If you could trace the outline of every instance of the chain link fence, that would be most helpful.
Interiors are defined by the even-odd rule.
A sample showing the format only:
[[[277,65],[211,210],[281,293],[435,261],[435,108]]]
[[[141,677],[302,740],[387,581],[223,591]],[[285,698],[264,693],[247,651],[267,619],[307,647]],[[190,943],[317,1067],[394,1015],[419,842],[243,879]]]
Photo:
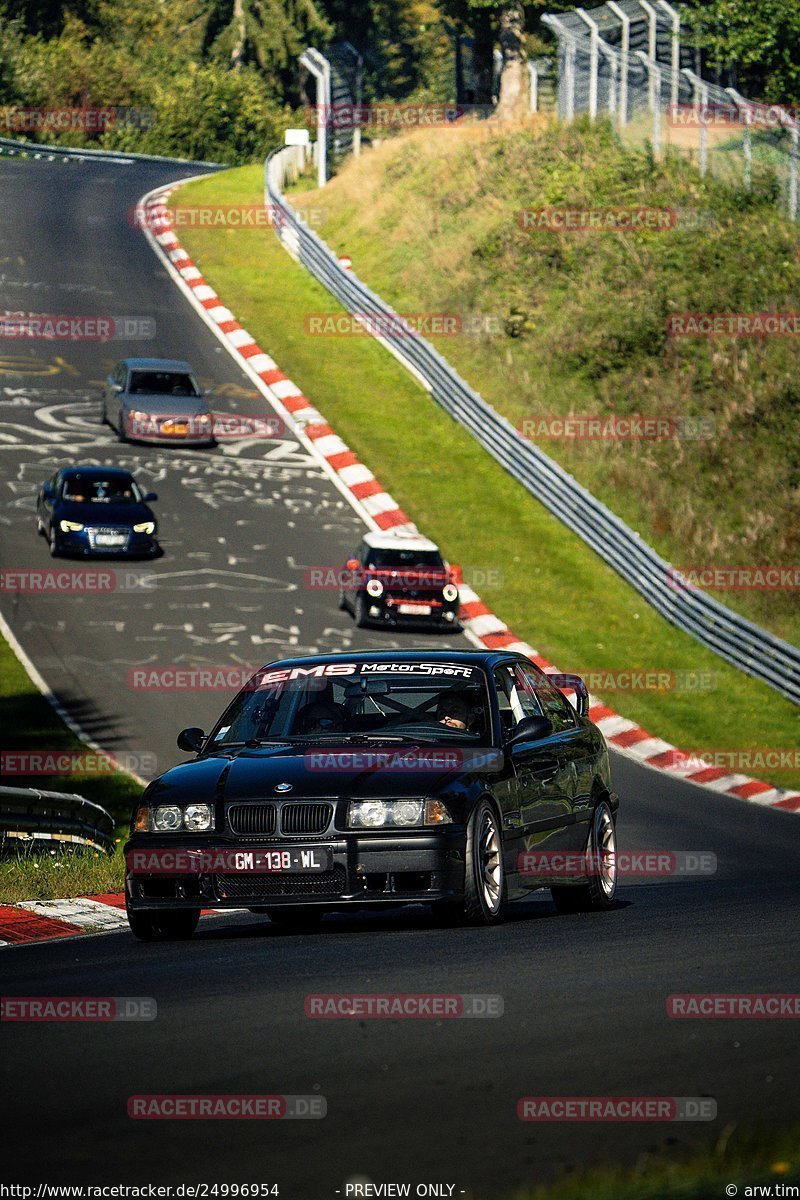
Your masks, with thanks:
[[[758,174],[776,179],[781,208],[793,221],[798,219],[798,144],[800,140],[799,112],[748,100],[733,88],[724,88],[700,77],[696,52],[682,41],[679,15],[665,0],[623,0],[619,4],[612,1],[597,8],[543,16],[558,40],[557,113],[562,120],[570,121],[582,113],[595,119],[606,114],[615,124],[625,144],[642,146],[649,141],[657,155],[670,148],[693,159],[701,175],[709,173],[750,191]]]

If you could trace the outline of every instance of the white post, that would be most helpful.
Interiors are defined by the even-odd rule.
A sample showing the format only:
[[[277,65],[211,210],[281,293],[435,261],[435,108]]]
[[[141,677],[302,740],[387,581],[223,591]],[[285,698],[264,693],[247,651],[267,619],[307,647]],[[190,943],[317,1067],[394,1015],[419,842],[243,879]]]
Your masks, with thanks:
[[[679,91],[680,55],[680,35],[681,23],[679,13],[665,0],[656,0],[668,16],[672,24],[671,47],[671,67],[672,71],[671,90],[671,104],[674,110],[678,103]]]
[[[615,0],[608,0],[608,7],[618,18],[622,25],[622,34],[620,52],[620,83],[619,106],[619,126],[624,126],[627,122],[628,92],[628,72],[630,41],[630,18],[620,7]]]
[[[532,113],[538,112],[538,69],[533,60],[528,60],[527,65],[529,77],[529,108]]]
[[[578,7],[575,11],[590,29],[591,35],[590,68],[589,101],[589,114],[592,121],[596,120],[598,103],[599,63],[599,28],[597,24],[586,12],[583,8]]]
[[[575,67],[577,46],[573,39],[569,39],[566,44],[565,69],[565,78],[567,87],[565,119],[569,122],[573,122],[575,111],[575,97],[576,75]]]
[[[647,13],[649,22],[648,31],[648,56],[651,60],[655,61],[657,57],[657,15],[655,10],[648,0],[638,0],[641,7]]]
[[[748,100],[732,87],[724,89],[732,98],[739,112],[744,114],[745,125],[743,135],[744,185],[748,193],[752,188],[752,136],[751,132],[752,116],[752,108]]]
[[[318,187],[324,187],[327,181],[327,127],[330,111],[330,64],[315,48],[308,48],[300,57],[300,62],[314,75],[316,82],[317,116],[317,141],[316,146]]]
[[[658,63],[651,59],[641,51],[637,51],[637,55],[643,62],[648,72],[650,108],[653,114],[653,151],[655,156],[660,153],[661,131],[661,113],[660,102],[661,80],[661,70]]]

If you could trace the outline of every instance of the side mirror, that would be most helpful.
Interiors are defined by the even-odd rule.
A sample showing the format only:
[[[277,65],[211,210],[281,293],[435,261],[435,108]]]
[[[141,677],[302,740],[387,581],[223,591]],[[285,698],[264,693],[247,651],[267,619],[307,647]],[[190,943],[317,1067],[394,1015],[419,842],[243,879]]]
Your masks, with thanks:
[[[360,562],[355,558],[351,558],[347,560],[345,566],[346,570],[350,572],[354,572],[359,570],[361,566]]]
[[[515,727],[506,742],[507,745],[514,745],[528,741],[539,740],[548,736],[553,733],[553,725],[549,718],[542,716],[531,716],[522,719]]]
[[[54,490],[51,484],[47,483],[42,486],[42,494],[45,499],[51,501],[53,500],[55,495]]]
[[[157,501],[158,497],[157,493],[153,492],[149,492],[143,495],[143,502],[147,503]]]
[[[118,394],[123,391],[123,386],[120,384],[112,381],[111,388],[112,391]]]
[[[186,752],[199,753],[204,743],[206,735],[202,729],[198,727],[188,727],[180,732],[177,738],[177,744],[178,748]]]

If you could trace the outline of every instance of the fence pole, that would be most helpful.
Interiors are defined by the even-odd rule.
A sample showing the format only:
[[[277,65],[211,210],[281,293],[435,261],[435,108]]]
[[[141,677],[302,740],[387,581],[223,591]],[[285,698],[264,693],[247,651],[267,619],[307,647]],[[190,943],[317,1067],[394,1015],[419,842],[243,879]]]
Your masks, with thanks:
[[[630,18],[620,7],[615,0],[608,0],[608,8],[617,16],[621,23],[622,29],[620,52],[620,81],[619,104],[619,125],[624,126],[627,122],[629,53],[630,47]]]
[[[743,181],[746,192],[752,191],[752,136],[751,132],[752,116],[752,109],[748,101],[735,88],[725,88],[726,93],[730,95],[737,106],[737,111],[744,116],[745,121],[742,144],[743,154]]]
[[[538,113],[538,69],[536,65],[532,60],[528,60],[527,64],[529,76],[529,106],[532,113]]]
[[[671,43],[671,67],[672,71],[670,104],[675,108],[678,103],[679,94],[678,90],[680,66],[680,38],[681,22],[679,13],[665,0],[657,0],[659,6],[668,16],[672,24]]]
[[[584,22],[589,27],[591,36],[590,43],[590,72],[589,95],[589,114],[592,121],[597,118],[599,73],[599,27],[592,17],[582,8],[578,7],[575,12]]]

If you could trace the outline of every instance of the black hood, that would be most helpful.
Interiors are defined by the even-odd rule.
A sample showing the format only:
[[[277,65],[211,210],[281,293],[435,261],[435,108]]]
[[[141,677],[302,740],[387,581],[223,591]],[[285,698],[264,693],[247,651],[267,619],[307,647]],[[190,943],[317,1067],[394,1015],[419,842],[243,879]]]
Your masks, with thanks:
[[[454,761],[452,748],[396,745],[288,747],[284,746],[232,750],[229,755],[213,755],[174,767],[150,785],[147,799],[161,803],[212,802],[217,799],[231,801],[276,799],[281,800],[350,797],[383,797],[440,795],[459,781],[464,785],[492,768],[469,770]],[[423,769],[403,769],[404,756],[410,751],[427,757]],[[275,791],[278,784],[291,784],[291,791]]]
[[[116,503],[103,501],[78,503],[66,499],[61,502],[58,512],[59,519],[65,519],[93,526],[115,525],[127,527],[154,519],[152,511],[145,503],[126,502]]]

